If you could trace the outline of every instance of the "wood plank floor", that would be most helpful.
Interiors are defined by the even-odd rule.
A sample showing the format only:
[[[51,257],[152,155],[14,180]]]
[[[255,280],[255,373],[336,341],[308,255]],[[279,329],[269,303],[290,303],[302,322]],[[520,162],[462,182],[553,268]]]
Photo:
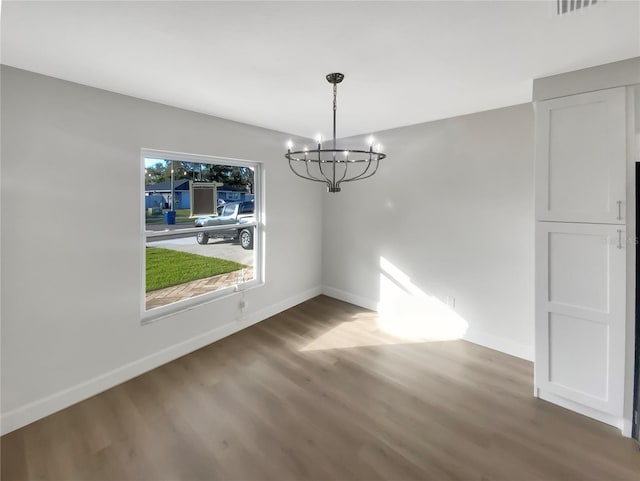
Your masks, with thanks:
[[[441,342],[405,342],[378,331],[375,314],[322,295],[252,327],[1,438],[2,480],[381,480],[595,480],[640,480],[640,452],[634,442],[621,436],[617,430],[532,397],[532,364],[461,340]]]

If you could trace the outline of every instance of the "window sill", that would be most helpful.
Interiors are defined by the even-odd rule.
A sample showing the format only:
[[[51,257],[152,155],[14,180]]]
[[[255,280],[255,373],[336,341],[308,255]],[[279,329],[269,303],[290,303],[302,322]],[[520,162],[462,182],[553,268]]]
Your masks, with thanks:
[[[229,298],[247,291],[262,287],[265,285],[264,281],[259,279],[255,279],[239,285],[227,287],[213,292],[207,293],[188,299],[170,304],[166,306],[159,307],[149,310],[144,310],[141,315],[141,325],[144,326],[160,320],[172,317],[181,313],[196,309],[206,305],[214,303]]]

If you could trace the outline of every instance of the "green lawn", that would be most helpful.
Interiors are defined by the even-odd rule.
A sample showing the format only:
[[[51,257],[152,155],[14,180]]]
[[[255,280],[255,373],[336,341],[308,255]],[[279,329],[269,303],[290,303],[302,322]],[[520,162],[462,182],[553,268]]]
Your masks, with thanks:
[[[160,248],[152,247],[146,249],[146,288],[147,292],[188,282],[238,270],[246,267],[241,264],[228,260]]]

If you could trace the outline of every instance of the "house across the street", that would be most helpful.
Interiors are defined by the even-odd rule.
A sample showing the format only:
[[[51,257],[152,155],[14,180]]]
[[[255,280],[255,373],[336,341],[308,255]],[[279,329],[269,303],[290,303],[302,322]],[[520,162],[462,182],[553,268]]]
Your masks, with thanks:
[[[156,184],[150,184],[145,186],[145,209],[156,208],[168,209],[171,205],[171,181],[164,181]],[[237,202],[253,200],[254,195],[247,192],[245,186],[237,186],[223,185],[218,187],[217,192],[217,197],[218,201],[231,202]],[[174,180],[174,192],[175,196],[174,209],[191,209],[190,180],[186,179],[179,180]]]

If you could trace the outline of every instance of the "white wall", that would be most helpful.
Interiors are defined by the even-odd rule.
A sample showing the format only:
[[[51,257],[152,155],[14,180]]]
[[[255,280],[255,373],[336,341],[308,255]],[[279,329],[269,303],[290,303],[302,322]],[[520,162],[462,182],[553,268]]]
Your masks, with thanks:
[[[468,325],[465,336],[470,340],[528,359],[533,359],[534,268],[533,175],[534,142],[533,112],[531,104],[517,106],[376,133],[389,156],[372,179],[343,185],[342,193],[324,196],[323,263],[324,292],[375,309],[381,301],[399,312],[392,323],[399,323],[406,310],[401,304],[412,303],[411,297],[424,297],[412,308],[426,310],[430,304],[455,304],[455,314],[445,322],[465,321]],[[410,317],[416,322],[429,313],[411,312]],[[394,280],[389,280],[389,270],[396,274]],[[364,138],[351,139],[364,145]]]
[[[320,257],[314,254],[321,249],[322,188],[290,175],[283,156],[288,135],[111,93],[2,66],[1,296],[2,428],[4,433],[167,361],[319,293],[321,281]],[[238,294],[141,327],[139,309],[141,301],[140,148],[145,148],[263,161],[266,169],[266,286],[247,292],[248,310],[240,321]]]
[[[288,135],[127,97],[2,66],[2,76],[1,307],[2,429],[4,433],[170,360],[319,293],[322,283],[325,293],[376,309],[394,281],[413,294],[422,293],[444,301],[455,297],[455,313],[468,324],[466,338],[529,359],[533,353],[533,112],[530,104],[377,133],[389,155],[374,178],[344,185],[341,194],[325,194],[322,187],[294,177],[282,156]],[[241,318],[238,294],[145,326],[140,326],[140,164],[140,148],[147,148],[264,161],[266,173],[266,286],[247,292],[248,312]],[[400,274],[400,280],[385,281],[381,260]]]

